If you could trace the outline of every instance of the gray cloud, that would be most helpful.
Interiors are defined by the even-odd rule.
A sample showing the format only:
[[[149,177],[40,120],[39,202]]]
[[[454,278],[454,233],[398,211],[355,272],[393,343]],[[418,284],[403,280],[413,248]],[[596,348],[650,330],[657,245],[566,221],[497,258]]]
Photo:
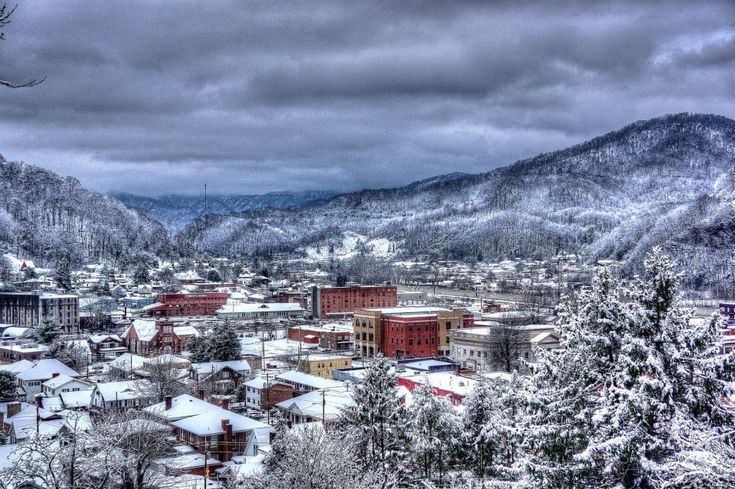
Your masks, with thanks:
[[[23,80],[47,75],[45,83],[28,90],[0,90],[0,150],[8,159],[25,160],[77,178],[92,188],[150,194],[198,192],[204,180],[219,193],[314,189],[345,190],[399,185],[449,171],[479,172],[581,141],[639,119],[680,111],[712,112],[735,118],[732,77],[735,54],[735,5],[731,2],[486,2],[108,2],[101,4],[25,0],[20,4],[0,49],[0,77]]]

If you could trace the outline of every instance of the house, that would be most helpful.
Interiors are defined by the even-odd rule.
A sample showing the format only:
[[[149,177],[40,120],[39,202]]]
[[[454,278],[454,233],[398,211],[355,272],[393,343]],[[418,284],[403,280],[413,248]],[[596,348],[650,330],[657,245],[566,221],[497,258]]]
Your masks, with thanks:
[[[154,416],[170,423],[173,427],[178,441],[192,446],[201,454],[210,454],[223,462],[229,462],[233,456],[243,455],[250,456],[255,455],[260,447],[270,446],[270,435],[273,430],[269,425],[238,414],[228,410],[226,406],[219,406],[196,397],[186,394],[174,397],[168,396],[163,401],[143,409]]]
[[[352,368],[352,355],[346,355],[315,354],[311,355],[307,354],[306,356],[301,358],[298,363],[298,369],[302,372],[332,380],[332,374],[335,369]]]
[[[20,360],[35,361],[42,359],[48,349],[47,346],[38,344],[27,339],[25,342],[4,342],[4,344],[0,344],[0,364],[9,364]]]
[[[100,362],[112,360],[127,352],[127,349],[124,345],[122,338],[115,334],[97,334],[95,335],[91,335],[88,339],[89,348],[91,352],[93,361]]]
[[[34,362],[32,366],[16,374],[16,378],[19,388],[19,395],[24,396],[29,403],[34,400],[35,395],[41,393],[43,389],[43,383],[55,377],[63,375],[72,378],[76,378],[81,375],[56,359],[43,359]]]
[[[40,435],[50,438],[54,438],[60,435],[62,431],[68,428],[67,424],[63,417],[58,413],[49,411],[35,404],[23,403],[18,403],[7,408],[7,417],[5,418],[3,428],[8,437],[11,444],[21,443],[27,439],[29,435],[36,432],[37,427]]]
[[[42,392],[45,397],[54,397],[58,396],[63,392],[73,392],[77,391],[92,390],[93,385],[89,382],[66,375],[54,374],[51,379],[50,379],[42,383]]]
[[[103,383],[100,383],[94,386],[91,396],[91,402],[90,406],[99,410],[105,410],[115,408],[140,408],[152,404],[155,400],[153,396],[154,389],[151,383],[147,380],[143,379],[133,380]]]
[[[242,383],[242,379],[250,373],[250,367],[247,361],[241,360],[226,361],[195,363],[191,364],[189,372],[189,377],[194,380],[198,385],[207,384],[211,386],[217,385],[220,389],[216,390],[223,392],[233,390]]]
[[[146,359],[143,357],[130,353],[125,353],[108,364],[111,375],[118,378],[132,378],[136,370],[142,370]]]
[[[179,353],[185,349],[189,338],[199,333],[191,326],[182,326],[176,327],[174,322],[169,320],[143,319],[136,319],[124,333],[122,339],[130,352],[140,355],[149,355],[163,353]]]
[[[314,421],[335,422],[344,408],[354,405],[354,400],[348,387],[340,382],[343,385],[332,388],[309,392],[305,394],[278,403],[274,406],[283,413],[285,419],[294,424],[309,423]]]
[[[289,399],[293,398],[293,386],[278,382],[268,382],[260,376],[243,383],[245,390],[245,401],[246,407],[265,411],[268,410],[276,404]]]
[[[332,380],[292,370],[277,375],[276,380],[287,385],[291,386],[295,394],[301,394],[319,390],[337,388],[345,385],[341,382]]]

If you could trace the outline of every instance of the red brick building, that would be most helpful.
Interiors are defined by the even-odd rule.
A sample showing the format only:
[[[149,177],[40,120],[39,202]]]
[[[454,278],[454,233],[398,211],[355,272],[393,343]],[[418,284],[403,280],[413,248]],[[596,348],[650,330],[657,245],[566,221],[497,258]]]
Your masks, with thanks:
[[[122,337],[123,342],[130,352],[143,356],[164,353],[178,353],[185,349],[190,337],[199,334],[192,326],[175,326],[174,321],[149,319],[137,319],[125,332]]]
[[[351,350],[353,345],[352,338],[352,329],[349,325],[335,324],[327,324],[323,325],[316,325],[296,326],[288,328],[288,339],[294,341],[300,341],[308,343],[315,343],[326,349],[342,351],[347,350]]]
[[[405,307],[401,308],[367,309],[356,311],[353,322],[354,328],[355,354],[365,357],[372,357],[381,352],[388,357],[396,359],[440,356],[449,354],[449,330],[474,327],[474,316],[469,312],[436,307]]]
[[[156,303],[145,308],[149,316],[158,317],[205,316],[214,316],[221,307],[226,304],[228,297],[228,293],[198,293],[194,294],[158,294]]]
[[[357,309],[372,308],[388,308],[397,306],[397,286],[385,285],[383,286],[361,286],[339,287],[313,287],[312,292],[312,316],[322,319],[349,318]]]

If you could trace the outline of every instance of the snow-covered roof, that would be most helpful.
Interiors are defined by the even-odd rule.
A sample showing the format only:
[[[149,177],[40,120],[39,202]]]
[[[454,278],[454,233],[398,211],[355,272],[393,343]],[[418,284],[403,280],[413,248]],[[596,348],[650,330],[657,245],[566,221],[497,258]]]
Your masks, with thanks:
[[[411,362],[403,364],[406,368],[417,370],[425,371],[429,370],[433,367],[443,367],[452,366],[453,364],[449,362],[442,361],[432,359],[426,360]]]
[[[303,310],[300,304],[296,303],[242,303],[240,304],[227,304],[217,311],[218,314],[223,313],[245,313],[268,312],[302,312]]]
[[[172,457],[162,458],[155,461],[158,465],[165,467],[170,470],[174,470],[178,471],[202,468],[206,465],[212,466],[221,464],[220,460],[210,456],[208,456],[205,463],[205,458],[204,454],[195,453],[191,454],[185,454]]]
[[[263,429],[268,431],[272,429],[269,425],[238,414],[211,403],[186,394],[174,397],[171,401],[171,408],[166,410],[164,401],[145,408],[145,411],[167,419],[175,426],[200,436],[225,433],[222,427],[222,420],[228,420],[232,426],[233,432],[238,432]]]
[[[66,409],[84,408],[90,406],[93,389],[89,389],[87,390],[73,391],[60,393],[59,396],[63,404]]]
[[[196,371],[198,375],[203,377],[220,371],[225,368],[229,368],[237,372],[242,373],[249,371],[250,367],[246,361],[242,360],[232,360],[230,361],[209,362],[197,363],[192,363],[191,367]]]
[[[11,326],[5,328],[2,332],[2,337],[9,338],[17,338],[26,335],[32,328],[19,327],[15,326]]]
[[[130,328],[134,328],[137,334],[140,341],[148,341],[152,340],[158,331],[155,319],[135,319],[132,324]]]
[[[98,334],[96,335],[92,335],[88,338],[91,342],[97,344],[105,341],[109,339],[120,342],[123,340],[116,334]]]
[[[290,383],[299,384],[317,389],[324,389],[340,387],[344,385],[342,382],[328,379],[293,370],[290,370],[277,375],[275,379]]]
[[[29,369],[33,366],[33,362],[23,359],[18,361],[11,364],[4,365],[0,365],[0,371],[6,371],[10,372],[15,375],[19,373]]]
[[[59,375],[48,380],[42,383],[43,386],[48,387],[52,389],[56,389],[70,382],[75,381],[86,384],[91,385],[84,381],[77,379],[65,374]]]
[[[347,386],[319,391],[315,391],[275,404],[278,408],[315,419],[322,419],[323,412],[326,420],[331,420],[336,419],[344,408],[354,405],[354,400],[351,392]]]
[[[261,377],[256,377],[242,384],[245,386],[260,390],[264,388],[266,384],[266,380]]]
[[[94,390],[99,393],[103,401],[108,402],[143,398],[148,397],[146,391],[149,390],[150,382],[146,380],[128,380],[126,381],[110,382],[97,384]]]
[[[142,368],[146,360],[146,358],[130,353],[125,353],[108,364],[112,367],[121,370],[128,371],[137,369]]]
[[[460,396],[467,396],[474,388],[477,381],[469,378],[460,376],[447,372],[441,372],[437,373],[415,375],[408,377],[404,377],[409,380],[423,384],[427,382],[431,387],[454,393]]]
[[[368,308],[367,311],[376,311],[380,312],[384,315],[399,316],[411,316],[432,315],[441,312],[450,312],[451,310],[447,308],[440,307],[420,306],[414,307],[404,307],[382,308]]]
[[[199,336],[199,331],[192,326],[174,326],[173,331],[178,337],[185,336]]]
[[[60,375],[66,375],[70,377],[79,377],[80,374],[75,371],[56,359],[43,359],[35,362],[34,365],[26,370],[21,372],[16,375],[17,378],[24,381],[43,380],[51,379],[54,373],[58,373]]]

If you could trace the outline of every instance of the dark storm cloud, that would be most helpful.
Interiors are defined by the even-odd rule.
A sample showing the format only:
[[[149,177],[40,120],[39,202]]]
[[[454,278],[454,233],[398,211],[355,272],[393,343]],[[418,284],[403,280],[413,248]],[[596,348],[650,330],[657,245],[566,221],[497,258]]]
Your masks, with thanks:
[[[732,76],[735,57],[735,5],[731,2],[373,2],[151,2],[129,3],[48,2],[23,0],[0,48],[0,77],[20,81],[46,75],[46,82],[29,90],[0,90],[0,152],[10,159],[21,159],[76,177],[93,188],[153,194],[198,191],[204,181],[220,193],[312,189],[350,190],[365,187],[392,186],[446,172],[478,172],[581,141],[639,119],[680,111],[709,112],[735,117]]]

